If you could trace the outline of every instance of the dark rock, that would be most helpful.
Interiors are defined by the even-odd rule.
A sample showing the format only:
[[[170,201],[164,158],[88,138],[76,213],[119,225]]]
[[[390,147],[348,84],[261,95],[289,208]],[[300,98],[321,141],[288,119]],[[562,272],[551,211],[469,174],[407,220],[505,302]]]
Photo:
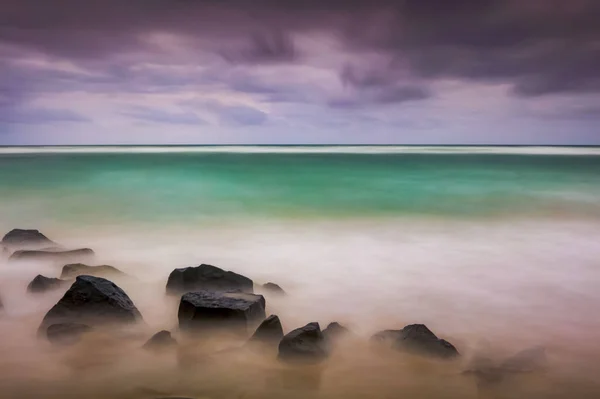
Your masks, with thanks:
[[[13,229],[4,236],[1,242],[3,244],[7,247],[18,248],[26,248],[46,246],[52,246],[57,245],[40,232],[40,231],[32,229],[29,230],[25,229]]]
[[[345,327],[336,322],[331,322],[322,332],[324,336],[327,341],[332,342],[336,341],[348,335],[351,332]]]
[[[67,344],[65,345],[73,344],[79,341],[82,334],[91,331],[91,327],[85,324],[77,323],[59,323],[57,324],[51,324],[46,331],[46,336],[51,343],[58,344]]]
[[[536,346],[519,352],[503,361],[499,368],[507,372],[519,373],[536,371],[543,368],[547,362],[546,352],[544,347],[540,346]]]
[[[105,277],[123,276],[126,274],[114,267],[109,265],[104,265],[92,266],[80,263],[76,263],[74,264],[68,264],[63,267],[61,274],[61,278],[74,278],[80,275],[89,275],[99,277]]]
[[[265,318],[265,301],[263,296],[245,293],[233,292],[226,293],[220,292],[198,291],[184,294],[181,299],[178,312],[179,324],[180,328],[189,330],[191,329],[230,328],[239,328],[245,331],[247,327]]]
[[[326,348],[326,344],[318,323],[312,322],[300,328],[296,329],[285,335],[279,344],[279,354],[278,356],[280,360],[292,362],[313,363],[319,362],[325,359],[328,355]]]
[[[141,315],[135,305],[123,290],[110,281],[102,278],[90,276],[78,276],[70,288],[54,307],[48,311],[41,324],[39,331],[43,331],[48,325],[60,323],[84,323],[92,326],[101,325],[105,323],[132,323],[142,319]]]
[[[166,288],[168,294],[175,294],[198,290],[223,291],[239,290],[243,292],[253,293],[253,281],[246,277],[230,271],[227,271],[211,265],[203,264],[197,267],[190,267],[177,269],[173,270],[169,276],[167,283]]]
[[[29,284],[27,287],[27,291],[33,293],[41,293],[59,288],[67,282],[63,280],[56,278],[51,278],[40,275],[37,275]]]
[[[258,342],[267,343],[280,342],[283,337],[283,331],[281,323],[279,318],[275,315],[271,315],[261,323],[254,333],[250,339],[250,342]]]
[[[274,294],[280,295],[284,295],[286,294],[284,290],[278,285],[274,283],[270,282],[267,283],[262,285],[263,289],[268,292]]]
[[[446,359],[458,356],[459,354],[455,347],[447,341],[440,339],[424,325],[420,324],[413,324],[405,327],[401,330],[387,330],[379,332],[372,337],[370,341],[389,345],[395,349],[412,353],[442,358]]]
[[[54,261],[67,262],[88,259],[94,256],[93,250],[88,248],[80,248],[82,249],[68,250],[20,250],[16,251],[10,256],[9,260],[33,260]]]
[[[144,349],[153,350],[159,350],[168,348],[177,345],[177,341],[172,337],[170,331],[162,330],[151,337],[143,346]]]

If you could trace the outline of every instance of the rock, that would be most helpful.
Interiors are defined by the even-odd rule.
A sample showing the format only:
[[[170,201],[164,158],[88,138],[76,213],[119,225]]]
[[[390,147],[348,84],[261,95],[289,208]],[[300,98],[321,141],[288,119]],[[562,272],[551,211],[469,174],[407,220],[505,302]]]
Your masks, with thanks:
[[[273,342],[277,343],[280,342],[283,337],[283,331],[281,323],[279,318],[275,315],[271,315],[261,323],[254,333],[250,339],[250,342],[273,343]]]
[[[46,277],[42,275],[37,275],[29,284],[27,287],[27,291],[33,293],[41,293],[52,290],[60,288],[64,284],[68,282],[57,278],[52,278]]]
[[[222,292],[197,291],[184,294],[181,298],[178,313],[179,325],[182,330],[220,328],[239,328],[245,331],[247,327],[265,318],[265,301],[263,296],[245,293],[235,292],[226,293]]]
[[[508,358],[501,363],[500,368],[505,371],[514,373],[531,372],[541,369],[546,365],[547,361],[545,348],[541,346],[537,346],[532,348],[526,349]]]
[[[91,327],[85,324],[77,323],[61,323],[57,324],[52,324],[48,327],[46,331],[46,335],[48,339],[51,343],[58,344],[64,344],[68,345],[73,344],[79,341],[82,335],[86,332],[91,331]]]
[[[73,278],[79,275],[89,275],[99,277],[104,277],[125,276],[125,273],[114,267],[113,266],[105,265],[92,266],[80,263],[76,263],[74,264],[68,264],[63,267],[61,274],[61,278]]]
[[[177,341],[172,337],[170,331],[162,330],[151,337],[143,346],[144,349],[153,350],[160,350],[168,348],[177,345]]]
[[[285,361],[293,362],[314,363],[324,360],[328,355],[326,348],[326,344],[318,323],[312,322],[300,328],[296,329],[285,335],[279,344],[279,359]]]
[[[44,331],[50,324],[65,323],[84,323],[94,327],[105,323],[112,324],[119,324],[132,323],[142,319],[141,315],[135,305],[123,290],[110,281],[102,278],[90,276],[78,276],[73,284],[61,299],[46,314],[40,326],[40,331]]]
[[[331,322],[322,332],[324,336],[327,341],[332,342],[336,341],[348,335],[350,331],[345,327],[336,322]]]
[[[371,339],[372,342],[387,344],[393,348],[399,350],[424,355],[447,359],[458,356],[459,354],[455,347],[447,341],[440,339],[424,325],[420,324],[413,324],[405,327],[401,330],[388,330],[382,331],[374,335]]]
[[[253,281],[246,277],[230,271],[227,271],[211,265],[203,264],[197,267],[190,267],[177,269],[173,270],[169,276],[167,283],[166,288],[168,294],[175,294],[198,290],[221,291],[227,291],[238,290],[249,293],[253,293]]]
[[[1,242],[4,246],[14,248],[37,248],[45,246],[55,246],[56,244],[39,231],[31,229],[13,229],[4,236]]]
[[[263,289],[268,292],[274,294],[280,295],[284,295],[286,294],[284,290],[278,285],[274,283],[270,282],[267,283],[262,285]]]
[[[19,250],[14,252],[8,259],[13,261],[17,260],[35,260],[54,261],[67,262],[88,259],[94,256],[93,250],[88,248],[80,248],[82,249],[68,250]]]

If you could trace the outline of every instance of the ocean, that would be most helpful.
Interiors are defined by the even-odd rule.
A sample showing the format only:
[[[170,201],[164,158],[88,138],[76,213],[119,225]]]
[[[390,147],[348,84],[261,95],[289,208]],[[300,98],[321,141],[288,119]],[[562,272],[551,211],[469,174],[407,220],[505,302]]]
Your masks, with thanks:
[[[552,392],[586,386],[586,394],[600,392],[590,371],[600,365],[600,147],[256,146],[128,146],[124,147],[0,147],[0,233],[16,228],[35,228],[66,247],[91,247],[96,253],[96,264],[112,264],[138,280],[127,289],[151,330],[172,329],[176,322],[176,304],[164,299],[164,283],[172,269],[207,263],[251,277],[257,283],[276,282],[289,293],[285,298],[267,299],[267,313],[278,313],[286,331],[316,320],[323,327],[332,321],[341,322],[365,340],[375,332],[421,322],[456,346],[466,359],[482,352],[506,355],[531,346],[544,345],[554,369]],[[56,355],[49,348],[41,355],[34,328],[61,293],[33,297],[24,292],[29,281],[38,273],[58,278],[60,267],[33,262],[16,265],[0,260],[0,295],[5,309],[0,321],[0,368],[4,374],[0,387],[25,396],[33,374],[41,387],[63,393],[62,375],[45,361]],[[451,384],[455,389],[428,397],[477,397],[476,386]],[[338,392],[339,397],[372,393],[374,388],[365,382]],[[503,397],[544,397],[544,391],[528,391],[528,395]]]

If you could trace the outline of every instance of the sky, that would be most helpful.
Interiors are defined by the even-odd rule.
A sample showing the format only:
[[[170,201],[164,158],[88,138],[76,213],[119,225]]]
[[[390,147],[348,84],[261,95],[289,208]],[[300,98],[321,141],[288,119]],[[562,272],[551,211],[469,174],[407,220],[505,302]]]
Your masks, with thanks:
[[[115,0],[0,0],[0,145],[155,144],[600,144],[600,0],[587,0]]]

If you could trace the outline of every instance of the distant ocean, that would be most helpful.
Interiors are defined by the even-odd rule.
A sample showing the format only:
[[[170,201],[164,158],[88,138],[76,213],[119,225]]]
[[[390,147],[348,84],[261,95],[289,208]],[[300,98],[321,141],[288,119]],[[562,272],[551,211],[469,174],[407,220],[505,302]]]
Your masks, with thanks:
[[[259,283],[273,280],[289,292],[286,298],[267,305],[283,319],[286,330],[314,321],[340,321],[364,337],[385,328],[400,328],[409,323],[424,323],[440,336],[452,341],[463,354],[490,344],[508,352],[539,344],[599,364],[600,250],[600,147],[256,146],[101,146],[97,147],[0,147],[0,230],[4,233],[13,228],[36,228],[67,247],[93,247],[99,264],[111,264],[157,288],[153,293],[129,291],[152,329],[170,328],[176,318],[174,307],[163,303],[164,281],[173,268],[209,263],[247,275]],[[43,265],[0,266],[0,290],[7,312],[36,324],[48,307],[24,295],[26,284],[38,273],[57,277],[56,270]],[[6,343],[16,339],[7,332],[2,338]],[[14,356],[22,359],[25,342]]]

